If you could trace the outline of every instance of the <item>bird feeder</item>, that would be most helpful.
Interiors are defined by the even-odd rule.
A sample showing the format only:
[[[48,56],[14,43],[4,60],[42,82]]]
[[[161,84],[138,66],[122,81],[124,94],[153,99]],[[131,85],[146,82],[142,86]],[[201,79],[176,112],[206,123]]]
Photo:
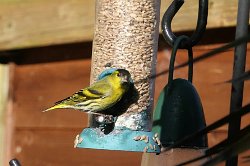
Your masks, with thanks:
[[[126,100],[130,100],[129,105],[124,105],[124,101],[118,102],[113,110],[120,113],[111,122],[106,122],[104,117],[97,115],[90,115],[89,122],[89,128],[84,129],[82,133],[76,138],[76,146],[79,148],[88,148],[112,150],[141,151],[160,153],[160,148],[154,138],[158,136],[151,132],[152,122],[152,114],[154,90],[154,80],[148,78],[155,74],[155,68],[159,31],[159,23],[160,1],[156,0],[96,0],[96,11],[95,30],[93,44],[91,78],[92,83],[110,74],[116,69],[125,69],[129,71],[134,83],[132,90],[125,96]]]

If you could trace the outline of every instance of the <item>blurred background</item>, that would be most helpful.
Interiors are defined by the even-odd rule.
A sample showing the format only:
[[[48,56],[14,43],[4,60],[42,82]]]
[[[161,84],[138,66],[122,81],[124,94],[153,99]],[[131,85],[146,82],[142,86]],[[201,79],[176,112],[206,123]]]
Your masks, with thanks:
[[[88,149],[73,149],[75,136],[88,126],[87,114],[76,111],[63,110],[44,113],[40,112],[53,105],[53,103],[70,95],[82,88],[88,86],[90,77],[92,41],[94,33],[95,11],[95,0],[0,0],[0,132],[0,166],[7,166],[10,159],[17,158],[25,166],[59,166],[79,165],[88,166],[105,165],[136,166],[140,165],[142,153],[113,151],[104,151]],[[231,85],[225,83],[217,84],[232,78],[232,73],[234,49],[230,49],[222,53],[194,65],[194,84],[202,100],[207,124],[210,124],[229,113],[229,108],[231,89]],[[234,40],[237,12],[237,0],[210,0],[207,30],[201,42],[193,48],[195,57],[212,50],[224,44]],[[196,25],[198,5],[198,0],[188,0],[183,6],[173,21],[173,30],[178,34],[184,34],[191,35]],[[157,62],[157,73],[168,69],[171,50],[160,34]],[[214,145],[227,137],[227,125],[209,133],[209,146]],[[155,102],[160,92],[167,82],[167,74],[156,78]],[[250,81],[245,83],[243,105],[250,101]],[[181,63],[187,60],[187,52],[180,50],[175,63]],[[187,78],[187,67],[174,72],[175,77]],[[161,17],[169,5],[171,0],[161,1]],[[241,126],[243,127],[249,124],[250,116],[248,115],[243,118]],[[249,155],[248,151],[239,156],[239,165],[248,165],[242,161],[242,157]],[[250,69],[249,45],[248,52],[246,70]]]

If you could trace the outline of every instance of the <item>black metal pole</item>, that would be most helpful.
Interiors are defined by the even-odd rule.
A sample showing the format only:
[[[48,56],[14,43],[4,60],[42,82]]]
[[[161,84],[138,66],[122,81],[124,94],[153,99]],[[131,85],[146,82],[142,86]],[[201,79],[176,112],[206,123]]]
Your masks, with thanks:
[[[237,22],[235,39],[248,35],[249,12],[249,10],[250,0],[239,0],[238,3],[238,9]],[[246,57],[247,46],[247,42],[242,44],[235,47],[234,65],[233,70],[233,79],[236,78],[244,73],[245,69]],[[230,112],[234,112],[239,110],[242,106],[243,95],[244,83],[243,81],[237,81],[239,82],[234,82],[232,83],[231,96],[230,108]],[[239,118],[229,123],[229,126],[228,137],[231,137],[236,134],[239,133],[241,121],[241,118]],[[227,166],[237,166],[238,160],[238,156],[236,156],[232,158],[227,160],[226,165]]]

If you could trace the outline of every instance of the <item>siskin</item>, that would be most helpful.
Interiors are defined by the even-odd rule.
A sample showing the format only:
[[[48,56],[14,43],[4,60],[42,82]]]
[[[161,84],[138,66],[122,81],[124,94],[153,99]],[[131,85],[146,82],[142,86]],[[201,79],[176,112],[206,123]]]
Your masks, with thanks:
[[[54,106],[42,112],[50,111],[51,110],[64,108],[75,109],[83,111],[92,114],[100,114],[97,112],[102,112],[102,114],[105,114],[105,110],[111,107],[117,103],[128,90],[132,81],[130,73],[127,70],[123,69],[117,69],[111,74],[107,76],[96,82],[90,86],[77,92],[71,96],[64,99],[60,101],[56,102]]]

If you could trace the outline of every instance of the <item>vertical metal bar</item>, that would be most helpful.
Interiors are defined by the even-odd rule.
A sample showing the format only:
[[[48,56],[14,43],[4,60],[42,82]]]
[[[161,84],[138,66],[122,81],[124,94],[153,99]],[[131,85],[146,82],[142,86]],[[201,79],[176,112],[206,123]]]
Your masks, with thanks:
[[[235,39],[248,35],[249,12],[249,10],[250,0],[239,0],[238,3],[238,10],[237,21],[236,34]],[[234,65],[233,70],[233,79],[242,74],[245,70],[246,56],[247,46],[247,42],[242,44],[235,47]],[[232,85],[231,93],[230,112],[234,112],[240,109],[242,106],[243,94],[244,84],[243,80],[242,82],[238,81],[240,82],[234,82]],[[228,137],[231,137],[239,132],[240,128],[241,120],[240,118],[236,119],[230,123],[229,122],[229,126]],[[226,165],[227,166],[237,166],[238,160],[238,156],[236,156],[232,158],[227,160]]]

